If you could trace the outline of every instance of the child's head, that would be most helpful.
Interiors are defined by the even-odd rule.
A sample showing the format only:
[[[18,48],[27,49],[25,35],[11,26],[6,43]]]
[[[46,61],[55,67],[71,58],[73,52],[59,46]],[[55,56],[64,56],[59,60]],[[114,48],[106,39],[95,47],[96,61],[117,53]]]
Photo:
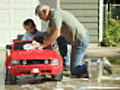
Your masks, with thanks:
[[[23,24],[24,29],[30,34],[33,35],[36,33],[36,26],[33,20],[32,19],[28,19],[24,21]]]

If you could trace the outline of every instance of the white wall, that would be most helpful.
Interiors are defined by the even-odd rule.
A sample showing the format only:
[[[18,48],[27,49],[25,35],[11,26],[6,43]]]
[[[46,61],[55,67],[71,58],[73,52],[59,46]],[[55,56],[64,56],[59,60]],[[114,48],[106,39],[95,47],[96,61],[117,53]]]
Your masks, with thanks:
[[[30,18],[34,20],[35,20],[36,23],[38,28],[41,29],[41,23],[39,19],[35,16],[35,7],[38,5],[39,1],[37,0],[0,0],[0,47],[5,47],[5,46],[11,39],[16,38],[17,35],[19,34],[23,34],[25,31],[22,26],[23,21],[28,18]]]
[[[7,42],[8,44],[11,39],[15,39],[16,38],[18,34],[24,34],[25,31],[22,25],[23,21],[29,18],[33,19],[37,25],[38,30],[40,30],[45,31],[47,27],[48,23],[42,22],[42,30],[41,27],[41,20],[36,16],[35,15],[35,8],[40,2],[42,3],[46,3],[50,5],[50,6],[54,8],[58,8],[59,6],[59,0],[0,0],[0,48],[6,47]]]

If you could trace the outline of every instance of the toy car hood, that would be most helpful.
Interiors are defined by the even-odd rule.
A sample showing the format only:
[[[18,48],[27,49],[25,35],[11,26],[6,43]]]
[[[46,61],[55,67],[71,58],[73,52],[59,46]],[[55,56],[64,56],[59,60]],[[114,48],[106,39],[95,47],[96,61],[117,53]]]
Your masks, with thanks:
[[[23,50],[19,50],[12,52],[12,59],[22,60],[23,59],[50,59],[57,58],[58,57],[57,53],[53,50],[40,50],[36,49],[36,50],[27,51]]]

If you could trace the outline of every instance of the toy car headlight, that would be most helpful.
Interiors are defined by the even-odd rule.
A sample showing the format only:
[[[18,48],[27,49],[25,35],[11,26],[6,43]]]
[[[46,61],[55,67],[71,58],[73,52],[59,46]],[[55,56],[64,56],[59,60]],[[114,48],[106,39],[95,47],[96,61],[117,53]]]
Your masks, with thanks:
[[[44,64],[49,64],[49,60],[44,60]]]
[[[27,64],[27,61],[26,60],[22,60],[22,64],[25,65]]]
[[[19,64],[19,60],[12,60],[11,63],[11,65],[18,65]]]
[[[58,59],[53,59],[52,62],[54,64],[58,64],[59,63]]]

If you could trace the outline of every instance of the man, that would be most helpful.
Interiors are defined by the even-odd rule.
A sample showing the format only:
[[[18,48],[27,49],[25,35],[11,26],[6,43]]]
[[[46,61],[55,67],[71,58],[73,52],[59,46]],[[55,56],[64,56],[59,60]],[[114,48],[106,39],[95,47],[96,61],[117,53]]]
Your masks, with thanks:
[[[42,34],[42,32],[38,31],[36,28],[36,26],[33,20],[32,19],[28,19],[23,22],[23,26],[26,31],[26,32],[22,38],[22,40],[28,39],[32,39],[36,36]]]
[[[49,9],[51,8],[47,5],[45,4],[41,4],[37,6],[35,11],[36,15],[38,15],[39,18],[47,22],[47,21],[51,21],[49,22],[49,26],[47,30],[47,31],[40,35],[40,36],[44,36],[48,38],[46,42],[43,44],[42,45],[38,43],[37,43],[33,45],[38,45],[39,48],[43,48],[47,46],[58,38],[60,42],[57,42],[65,45],[70,44],[72,45],[72,47],[70,69],[72,76],[80,76],[82,74],[86,74],[86,77],[88,77],[87,68],[86,69],[86,64],[82,64],[82,62],[85,50],[88,48],[89,44],[89,38],[88,31],[84,27],[72,14],[67,11],[60,9]],[[58,49],[60,49],[60,52],[68,52],[67,49],[62,51],[62,47]],[[63,36],[59,37],[61,33],[62,35]]]

